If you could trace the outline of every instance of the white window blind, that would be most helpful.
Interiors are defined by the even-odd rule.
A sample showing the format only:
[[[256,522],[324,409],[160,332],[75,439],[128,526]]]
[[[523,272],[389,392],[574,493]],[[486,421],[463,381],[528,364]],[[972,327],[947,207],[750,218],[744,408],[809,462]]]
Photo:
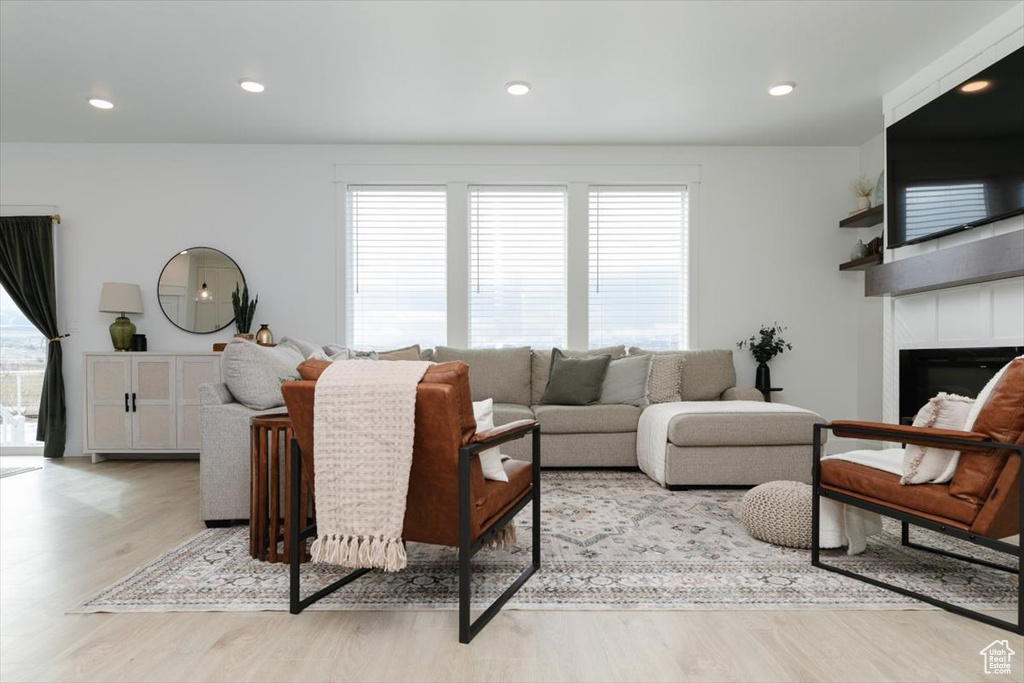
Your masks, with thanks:
[[[357,348],[389,349],[416,343],[427,346],[446,344],[446,244],[447,220],[446,187],[351,186],[348,192],[350,242],[351,342]]]
[[[632,344],[647,349],[657,350],[686,348],[688,339],[688,208],[686,188],[590,187],[589,199],[589,343],[592,348],[618,344]]]
[[[489,347],[530,345],[541,348],[564,345],[566,337],[565,235],[566,229],[566,189],[562,187],[511,187],[471,186],[469,190],[470,256],[470,344],[475,347]]]
[[[946,228],[951,228],[985,218],[987,214],[985,188],[984,183],[963,183],[957,185],[908,187],[905,192],[906,206],[906,236],[909,241]]]

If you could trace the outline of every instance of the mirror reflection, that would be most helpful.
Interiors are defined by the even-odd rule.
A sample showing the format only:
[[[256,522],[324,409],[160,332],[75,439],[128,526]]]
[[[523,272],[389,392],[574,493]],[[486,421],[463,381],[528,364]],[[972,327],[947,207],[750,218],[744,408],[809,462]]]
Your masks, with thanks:
[[[201,334],[216,332],[230,325],[234,319],[231,295],[236,286],[244,287],[245,281],[241,270],[231,258],[219,250],[205,247],[193,247],[180,252],[170,259],[161,272],[158,283],[158,297],[161,308],[168,319],[179,328],[191,332]]]

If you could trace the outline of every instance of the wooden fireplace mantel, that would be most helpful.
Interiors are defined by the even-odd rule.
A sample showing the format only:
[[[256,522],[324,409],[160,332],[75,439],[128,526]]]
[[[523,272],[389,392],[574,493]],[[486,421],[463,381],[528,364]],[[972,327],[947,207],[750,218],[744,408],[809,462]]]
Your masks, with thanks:
[[[865,280],[865,296],[903,295],[1015,277],[1024,276],[1024,230],[1012,232],[900,260],[889,262],[867,270]]]

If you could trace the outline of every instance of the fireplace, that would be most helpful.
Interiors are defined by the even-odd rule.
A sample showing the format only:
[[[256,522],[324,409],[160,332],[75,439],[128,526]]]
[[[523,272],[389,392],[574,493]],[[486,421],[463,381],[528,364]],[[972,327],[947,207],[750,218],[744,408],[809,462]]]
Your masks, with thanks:
[[[952,393],[974,398],[994,374],[1004,365],[1014,358],[1024,354],[1024,347],[981,347],[977,348],[954,348],[901,350],[899,360],[899,411],[901,424],[911,424],[918,410],[930,399],[940,392]]]

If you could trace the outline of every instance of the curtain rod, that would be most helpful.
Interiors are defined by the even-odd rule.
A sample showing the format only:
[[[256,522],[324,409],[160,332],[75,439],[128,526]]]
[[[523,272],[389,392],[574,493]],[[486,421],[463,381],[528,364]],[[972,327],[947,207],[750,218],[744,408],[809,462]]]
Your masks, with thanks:
[[[23,207],[31,209],[32,208],[40,208],[47,207],[53,209],[57,209],[58,205],[38,204],[26,204],[22,205],[12,204],[7,205],[0,205],[0,209],[10,210]],[[55,213],[48,216],[52,219],[51,220],[59,224],[61,223],[61,217],[59,213]]]

